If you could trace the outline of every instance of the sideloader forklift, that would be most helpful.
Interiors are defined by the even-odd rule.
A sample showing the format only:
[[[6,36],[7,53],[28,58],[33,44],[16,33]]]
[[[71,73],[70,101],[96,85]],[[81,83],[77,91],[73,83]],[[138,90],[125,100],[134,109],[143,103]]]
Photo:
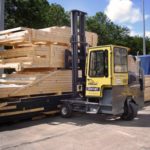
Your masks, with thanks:
[[[16,105],[16,110],[1,110],[0,114],[2,113],[7,115],[0,116],[0,123],[5,122],[24,119],[36,116],[40,113],[45,113],[50,111],[54,111],[61,107],[60,112],[63,117],[70,117],[73,111],[75,111],[93,114],[105,114],[121,116],[122,119],[127,120],[132,120],[137,115],[138,109],[142,107],[144,103],[143,96],[143,80],[142,75],[140,70],[138,75],[128,72],[128,65],[127,60],[128,48],[119,46],[111,45],[101,46],[95,47],[91,47],[87,45],[85,37],[85,25],[86,13],[74,9],[71,13],[71,18],[72,38],[71,36],[72,53],[68,50],[65,51],[65,69],[69,69],[72,70],[72,92],[66,93],[59,95],[53,95],[49,94],[21,97],[12,97],[1,99],[2,103],[6,103],[11,102],[11,104]],[[16,114],[13,112],[17,111],[22,112],[23,110],[30,111],[27,113]],[[37,108],[43,108],[37,112],[29,112]]]
[[[138,75],[129,74],[128,69],[128,52],[129,48],[124,47],[115,45],[109,45],[93,47],[87,47],[85,36],[85,25],[86,13],[74,9],[71,13],[71,20],[72,36],[71,40],[72,50],[72,55],[68,55],[69,52],[66,49],[66,68],[72,69],[72,83],[73,97],[61,101],[61,113],[62,117],[71,117],[73,111],[82,112],[92,114],[105,114],[121,116],[122,119],[126,120],[130,120],[134,119],[137,115],[138,109],[142,107],[144,103],[143,96],[143,80],[141,72],[140,70]],[[72,63],[70,63],[70,57],[72,57]]]

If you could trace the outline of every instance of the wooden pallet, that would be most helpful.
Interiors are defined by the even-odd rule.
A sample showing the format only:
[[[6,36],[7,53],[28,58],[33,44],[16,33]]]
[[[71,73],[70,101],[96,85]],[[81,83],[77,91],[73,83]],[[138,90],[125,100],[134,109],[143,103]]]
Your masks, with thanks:
[[[37,29],[33,29],[27,28],[19,27],[17,28],[1,31],[0,32],[0,45],[4,45],[21,46],[30,46],[33,44],[44,44],[51,43],[61,45],[70,45],[71,31],[72,30],[68,27],[57,27],[35,30]],[[87,43],[92,46],[96,46],[97,44],[97,36],[95,33],[87,32],[86,31],[86,35]]]
[[[65,50],[69,48],[67,46],[53,45],[39,45],[37,46],[27,47],[14,49],[8,50],[0,51],[0,68],[14,68],[17,72],[26,68],[64,68],[64,58]]]
[[[60,94],[64,92],[71,92],[72,90],[72,77],[71,70],[57,70],[55,71],[39,72],[30,72],[21,74],[17,73],[10,75],[6,76],[5,78],[1,78],[0,81],[0,98],[16,97],[21,96],[27,96],[43,94],[48,94],[55,93]]]

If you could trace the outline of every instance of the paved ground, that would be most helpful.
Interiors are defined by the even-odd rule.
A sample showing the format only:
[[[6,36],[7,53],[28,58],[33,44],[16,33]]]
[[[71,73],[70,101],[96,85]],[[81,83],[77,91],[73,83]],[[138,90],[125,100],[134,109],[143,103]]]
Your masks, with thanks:
[[[104,116],[100,116],[80,114],[76,114],[70,119],[64,119],[58,116],[47,118],[41,120],[24,122],[19,123],[11,125],[7,125],[0,127],[0,150],[38,150],[95,150],[99,149],[100,150],[150,150],[150,104],[147,106],[139,113],[138,117],[133,121],[129,121],[113,120]]]

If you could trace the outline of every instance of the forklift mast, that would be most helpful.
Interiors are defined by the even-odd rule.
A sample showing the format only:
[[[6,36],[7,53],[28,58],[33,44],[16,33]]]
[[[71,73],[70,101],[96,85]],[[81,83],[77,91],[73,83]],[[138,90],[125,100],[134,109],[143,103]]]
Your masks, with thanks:
[[[72,85],[73,97],[78,97],[79,95],[78,90],[78,86],[81,85],[82,85],[82,95],[85,96],[85,88],[86,84],[85,73],[86,55],[86,48],[87,42],[86,44],[85,29],[85,25],[86,13],[78,10],[72,10],[71,13],[71,37],[72,55]],[[80,69],[82,73],[82,77],[79,78],[78,72],[79,72]]]

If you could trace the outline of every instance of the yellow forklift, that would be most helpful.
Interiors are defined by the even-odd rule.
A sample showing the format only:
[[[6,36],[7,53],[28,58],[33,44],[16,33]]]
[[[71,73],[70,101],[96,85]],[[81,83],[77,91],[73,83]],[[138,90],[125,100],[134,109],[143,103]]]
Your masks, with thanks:
[[[73,78],[72,83],[73,97],[61,101],[61,113],[62,117],[71,117],[73,111],[80,112],[92,114],[103,114],[116,115],[120,117],[125,120],[133,120],[137,115],[138,110],[144,105],[143,94],[143,76],[140,70],[138,75],[128,72],[128,52],[129,48],[115,45],[109,45],[93,47],[88,47],[86,43],[85,34],[85,19],[86,13],[74,9],[71,13],[71,18],[72,36],[71,40],[72,48],[72,55],[66,50],[65,60],[66,64],[66,68],[72,69],[72,74]],[[70,56],[72,60],[70,63]]]

